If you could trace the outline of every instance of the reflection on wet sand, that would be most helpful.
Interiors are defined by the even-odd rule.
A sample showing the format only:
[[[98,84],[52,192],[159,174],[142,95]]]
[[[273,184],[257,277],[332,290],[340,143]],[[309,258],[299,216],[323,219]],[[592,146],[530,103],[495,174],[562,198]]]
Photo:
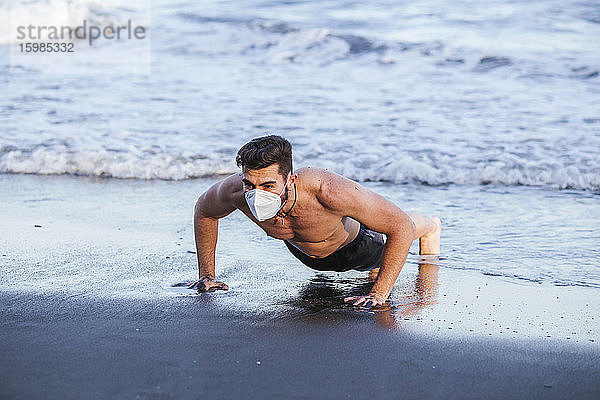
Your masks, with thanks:
[[[419,272],[416,278],[414,288],[406,292],[399,304],[393,306],[386,302],[385,306],[380,306],[375,315],[376,320],[380,326],[389,329],[400,329],[399,321],[404,318],[410,318],[416,316],[424,309],[437,303],[438,287],[438,275],[439,265],[421,261],[419,264]]]
[[[395,288],[392,304],[389,300],[384,305],[372,308],[356,307],[343,301],[344,297],[366,293],[370,290],[378,274],[378,269],[370,271],[367,277],[356,279],[333,279],[325,275],[319,274],[310,280],[300,291],[298,295],[286,304],[302,311],[295,319],[306,321],[331,323],[342,319],[347,321],[348,318],[363,318],[369,315],[373,315],[378,325],[388,330],[400,329],[400,320],[417,316],[420,311],[437,303],[438,289],[438,274],[439,266],[436,259],[430,258],[419,262],[419,271],[412,288]],[[348,313],[349,308],[359,312]]]

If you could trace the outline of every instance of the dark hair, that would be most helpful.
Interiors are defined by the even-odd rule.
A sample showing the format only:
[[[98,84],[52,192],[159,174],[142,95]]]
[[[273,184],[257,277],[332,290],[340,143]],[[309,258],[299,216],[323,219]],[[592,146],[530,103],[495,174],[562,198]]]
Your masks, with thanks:
[[[236,163],[238,167],[255,170],[265,168],[275,163],[279,164],[279,172],[285,179],[292,170],[292,145],[284,138],[277,135],[266,136],[255,138],[241,147],[238,151],[236,158]]]

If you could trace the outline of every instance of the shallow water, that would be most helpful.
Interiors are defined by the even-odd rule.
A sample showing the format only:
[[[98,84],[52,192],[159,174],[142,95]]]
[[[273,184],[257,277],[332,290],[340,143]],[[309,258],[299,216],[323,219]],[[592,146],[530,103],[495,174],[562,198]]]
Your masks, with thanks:
[[[0,174],[2,225],[0,229],[0,246],[3,250],[0,283],[5,287],[63,290],[84,294],[101,290],[110,293],[161,296],[170,285],[193,280],[197,273],[192,225],[193,203],[214,180],[172,181],[145,181],[87,178],[28,176]],[[548,284],[600,287],[600,255],[596,244],[600,239],[595,223],[600,217],[599,196],[583,192],[569,193],[536,188],[518,187],[452,185],[445,187],[380,183],[364,183],[368,187],[389,198],[404,210],[440,216],[443,222],[442,256],[438,263],[442,269],[472,270],[502,277]],[[283,292],[296,289],[316,274],[291,256],[281,241],[268,237],[242,214],[235,212],[220,222],[220,236],[217,249],[217,274],[231,286],[241,286],[249,290],[267,291],[267,285],[275,285]],[[416,241],[405,264],[414,270],[420,262]],[[325,276],[341,276],[345,279],[365,278],[365,273],[352,271],[344,274],[326,273]]]

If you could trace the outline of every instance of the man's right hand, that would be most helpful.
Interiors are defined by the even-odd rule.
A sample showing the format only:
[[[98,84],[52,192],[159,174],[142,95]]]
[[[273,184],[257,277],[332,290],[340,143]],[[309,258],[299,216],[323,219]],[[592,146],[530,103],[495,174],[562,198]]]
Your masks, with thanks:
[[[213,292],[217,290],[227,290],[230,288],[224,283],[211,278],[210,276],[203,276],[198,280],[189,284],[188,288],[197,290],[199,292]]]

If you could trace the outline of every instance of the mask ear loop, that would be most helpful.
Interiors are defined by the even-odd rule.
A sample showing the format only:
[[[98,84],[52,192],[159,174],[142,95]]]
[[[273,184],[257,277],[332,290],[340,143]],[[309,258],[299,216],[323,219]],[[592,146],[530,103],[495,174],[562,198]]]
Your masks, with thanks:
[[[279,213],[283,208],[287,202],[288,199],[286,198],[285,202],[283,202],[278,210],[277,210],[276,214],[280,214]],[[281,190],[283,191],[279,193],[278,196],[281,196],[286,190],[288,184],[286,178],[286,184],[285,184],[283,189]],[[291,177],[291,174],[290,175]]]
[[[283,202],[275,214],[277,216],[281,218],[283,218],[284,217],[280,217],[279,214],[287,202],[288,199],[286,198],[285,202]],[[282,192],[277,195],[280,196],[286,191],[286,189],[288,184],[286,178],[286,182],[283,189],[282,188]],[[282,221],[282,226],[283,224],[283,219]]]
[[[281,196],[283,194],[286,189],[287,185],[287,180],[289,179],[286,179],[286,184],[285,184],[283,189],[281,193],[278,195]],[[291,174],[290,175],[291,177]]]

